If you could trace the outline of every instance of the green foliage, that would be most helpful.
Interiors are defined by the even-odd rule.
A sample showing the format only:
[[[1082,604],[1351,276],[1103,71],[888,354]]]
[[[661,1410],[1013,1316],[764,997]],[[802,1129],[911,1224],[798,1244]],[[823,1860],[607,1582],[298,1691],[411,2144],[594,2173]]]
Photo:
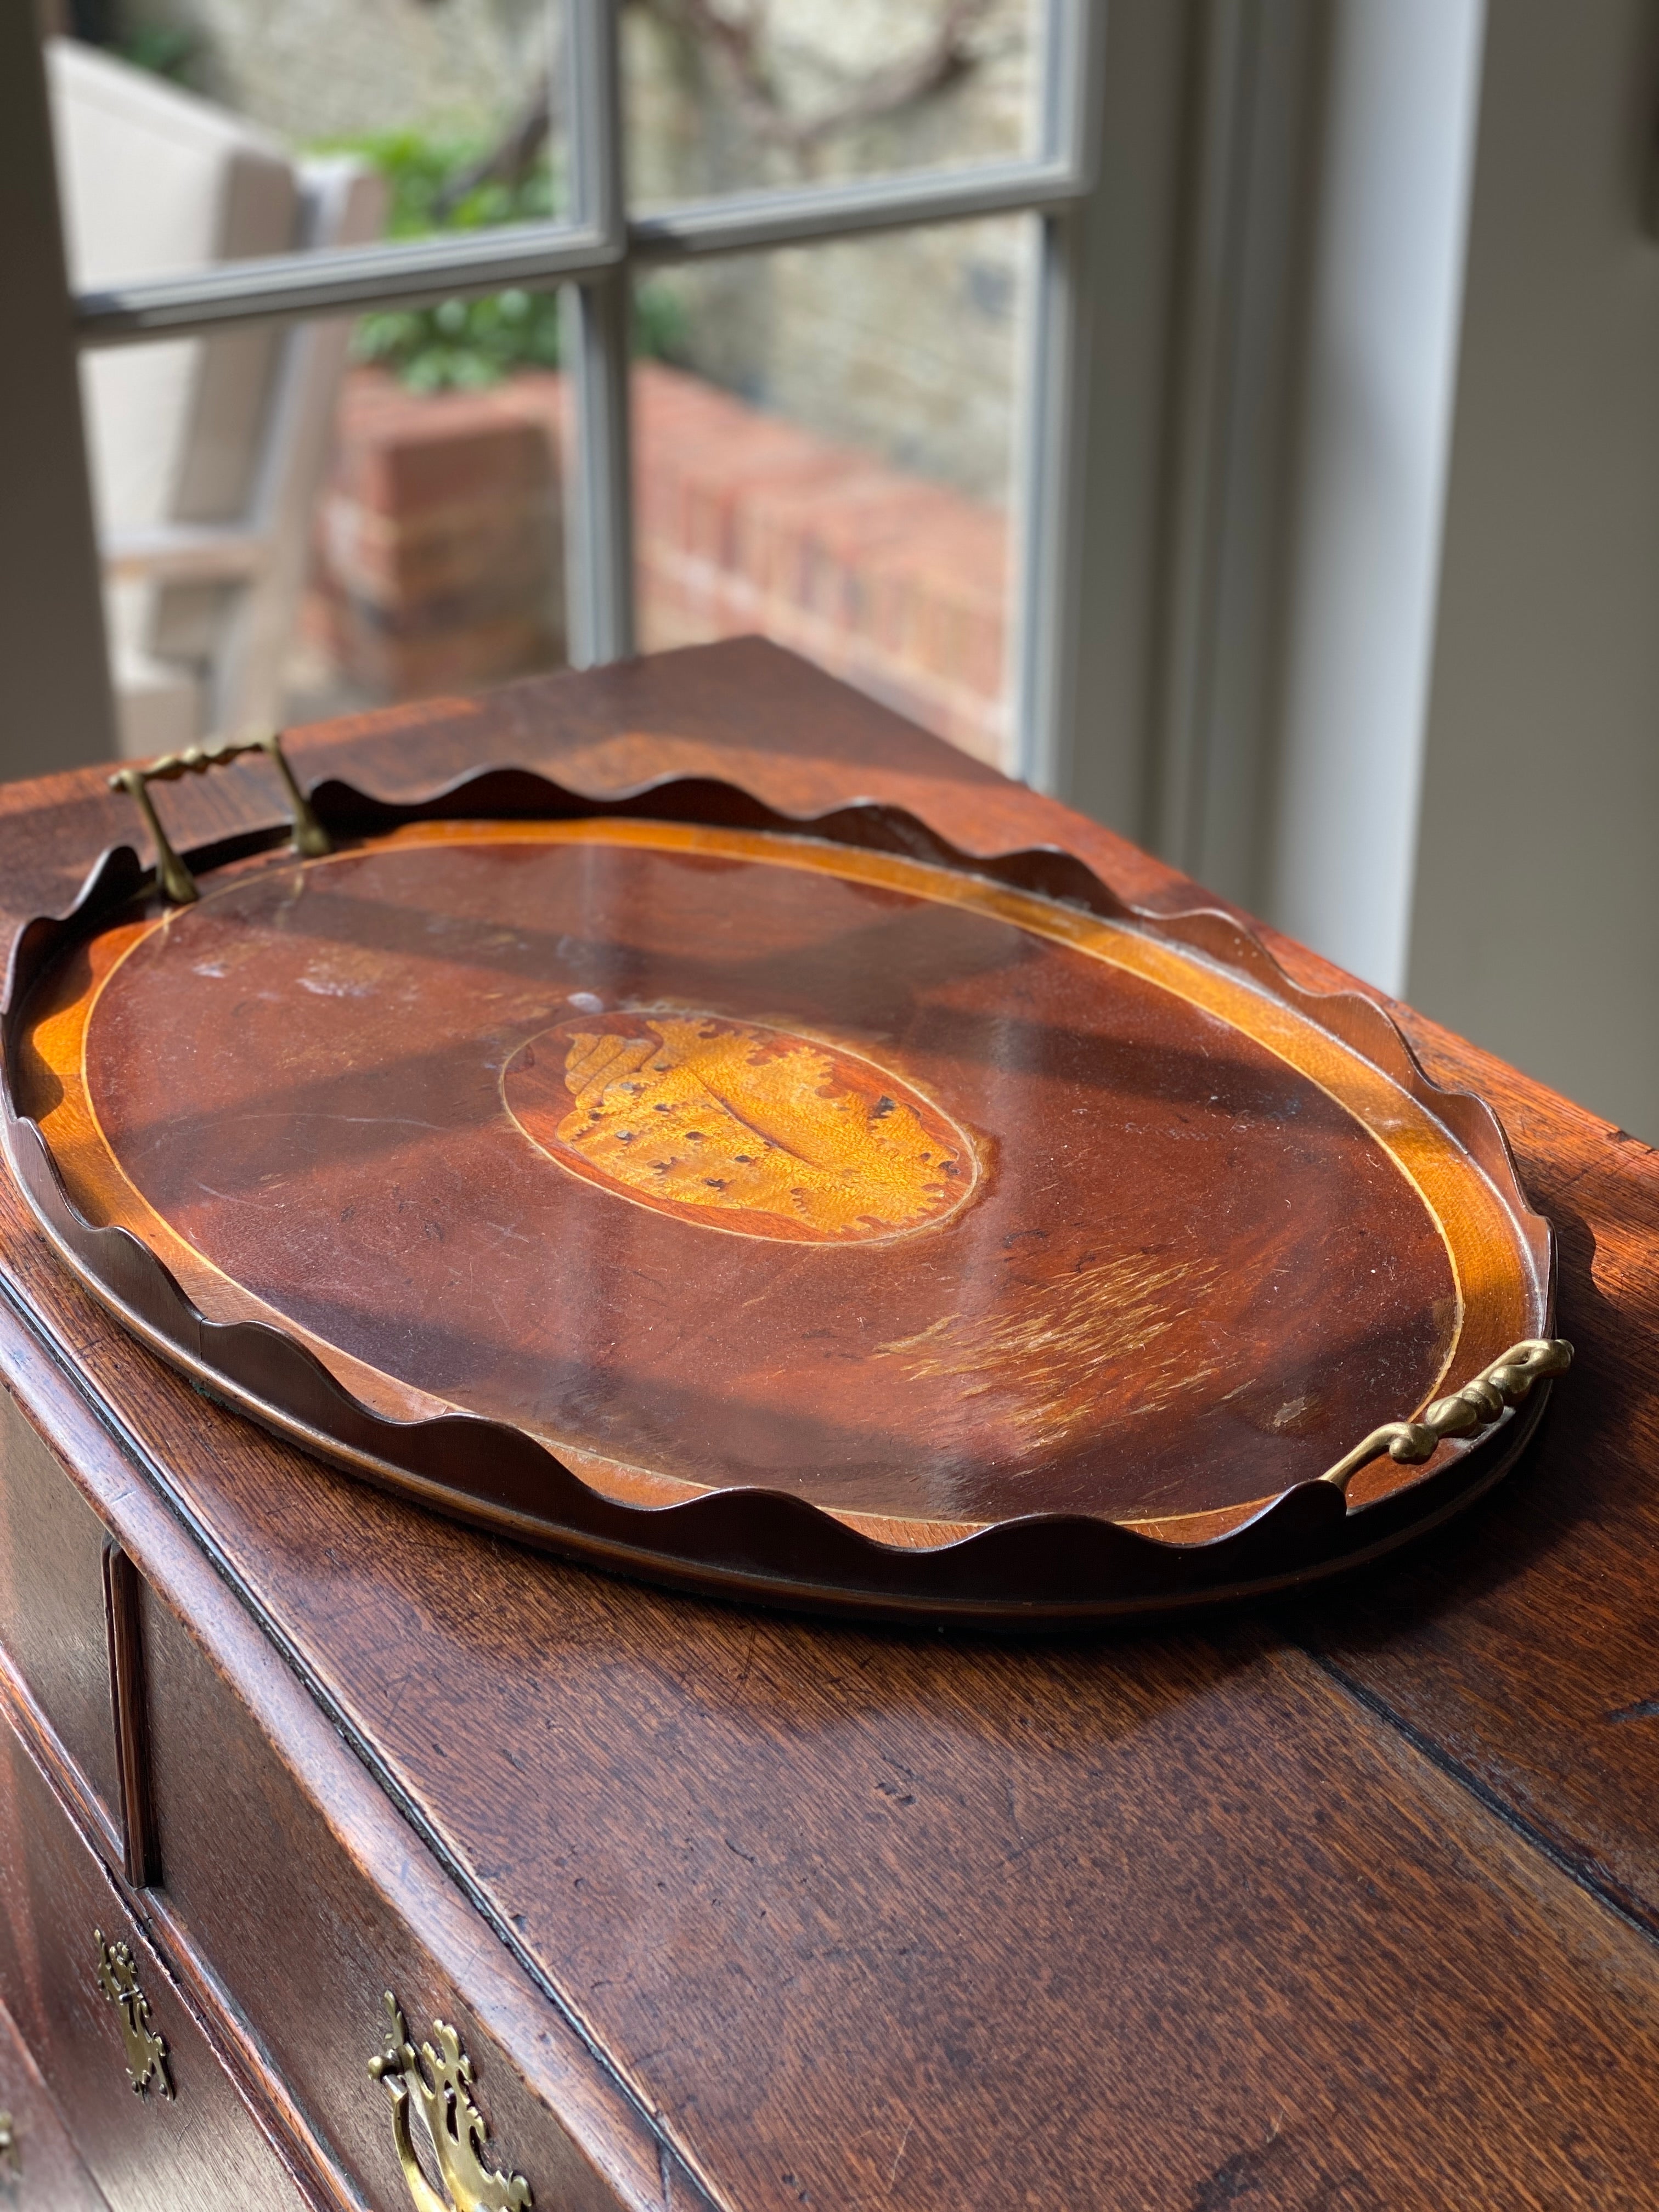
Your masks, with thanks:
[[[140,22],[116,42],[115,51],[121,59],[134,66],[187,88],[193,85],[203,45],[198,32],[189,25],[164,22]]]
[[[410,390],[477,389],[493,385],[514,369],[526,367],[555,368],[559,362],[558,306],[556,296],[516,290],[471,300],[448,299],[429,307],[381,312],[364,317],[353,340],[356,358],[392,369]]]
[[[678,292],[658,280],[647,279],[636,286],[633,295],[631,342],[635,356],[672,362],[686,362],[689,337],[689,321],[685,306]]]
[[[356,358],[386,367],[410,390],[478,389],[493,384],[519,368],[556,368],[561,355],[556,294],[514,289],[472,300],[450,299],[428,307],[370,313],[361,320],[353,343]],[[554,178],[544,157],[517,184],[488,179],[456,191],[484,150],[480,143],[406,131],[378,134],[330,149],[356,153],[380,170],[391,188],[386,234],[396,239],[545,220],[554,213]],[[659,357],[674,356],[684,340],[684,313],[676,297],[648,282],[640,289],[635,305],[635,350]]]
[[[374,134],[332,149],[356,152],[379,169],[389,184],[391,198],[387,229],[392,237],[422,236],[440,229],[472,229],[511,222],[547,219],[554,209],[552,175],[544,156],[521,183],[508,184],[491,179],[475,185],[447,206],[444,202],[462,174],[488,151],[480,142],[469,138],[441,137],[410,129]]]

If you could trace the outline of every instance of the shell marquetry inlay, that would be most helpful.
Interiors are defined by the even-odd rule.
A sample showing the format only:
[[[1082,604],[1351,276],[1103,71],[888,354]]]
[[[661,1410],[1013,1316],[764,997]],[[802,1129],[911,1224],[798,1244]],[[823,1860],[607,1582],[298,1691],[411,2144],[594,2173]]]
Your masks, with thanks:
[[[695,1012],[657,1011],[572,1019],[541,1033],[514,1054],[502,1075],[507,1108],[533,1143],[564,1168],[636,1202],[732,1232],[803,1242],[842,1243],[885,1237],[927,1226],[955,1212],[971,1192],[978,1175],[970,1139],[908,1085],[860,1054],[782,1030]]]

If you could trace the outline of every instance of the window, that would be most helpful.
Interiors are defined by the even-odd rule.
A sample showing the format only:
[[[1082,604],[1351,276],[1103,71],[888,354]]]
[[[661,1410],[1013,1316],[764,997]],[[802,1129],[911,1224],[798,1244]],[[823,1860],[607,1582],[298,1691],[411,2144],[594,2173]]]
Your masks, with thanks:
[[[560,295],[567,654],[579,666],[723,629],[767,626],[989,758],[1039,781],[1052,781],[1066,610],[1076,602],[1076,500],[1066,460],[1078,398],[1074,224],[1091,188],[1104,11],[1085,0],[912,0],[902,6],[774,0],[775,47],[763,56],[752,42],[763,11],[684,0],[658,9],[592,0],[484,8],[470,0],[394,0],[422,23],[421,67],[442,72],[441,36],[474,24],[469,64],[511,137],[514,88],[553,155],[541,204],[502,200],[473,228],[400,225],[404,234],[297,252],[258,244],[238,257],[128,276],[84,273],[75,296],[75,340],[94,381],[121,349],[141,348],[161,366],[176,341],[244,331],[252,343],[331,318],[410,316],[440,301],[486,302],[483,322]],[[911,577],[875,576],[889,613],[837,647],[815,633],[811,599],[769,616],[751,580],[722,580],[668,531],[662,469],[635,487],[635,453],[674,452],[676,408],[694,404],[672,367],[629,373],[640,310],[671,316],[695,362],[740,349],[740,313],[764,292],[786,337],[769,355],[775,374],[804,391],[838,341],[812,320],[829,288],[875,288],[924,356],[952,317],[973,351],[965,410],[985,418],[971,450],[951,451],[890,331],[884,371],[855,404],[813,419],[826,469],[850,447],[868,461],[844,536],[872,542],[902,510],[924,544],[950,544],[954,575],[941,601]],[[988,119],[966,137],[945,123],[899,134],[884,118],[961,67],[961,38],[990,13],[997,18]],[[703,106],[702,131],[665,131],[663,99],[675,64],[664,40],[690,27],[721,66],[727,107],[753,128],[721,128],[718,104]],[[340,11],[295,7],[253,11],[267,41],[307,30],[306,109],[328,131],[330,52],[344,33]],[[914,668],[894,662],[892,641],[907,623],[929,641]],[[723,434],[739,442],[760,418],[738,406]],[[798,34],[807,17],[834,33],[814,44]],[[777,466],[811,473],[805,447]],[[905,471],[925,481],[906,508]],[[720,381],[744,389],[741,362]]]

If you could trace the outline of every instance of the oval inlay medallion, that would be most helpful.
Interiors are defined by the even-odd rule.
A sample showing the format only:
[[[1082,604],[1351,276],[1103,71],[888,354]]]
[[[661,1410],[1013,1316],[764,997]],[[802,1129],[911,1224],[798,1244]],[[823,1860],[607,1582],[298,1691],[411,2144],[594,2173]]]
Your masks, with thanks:
[[[501,1073],[507,1109],[532,1142],[566,1170],[640,1204],[736,1233],[787,1240],[838,1243],[888,1237],[938,1222],[963,1203],[978,1177],[975,1152],[966,1134],[908,1085],[858,1054],[778,1029],[695,1012],[656,1011],[577,1017],[542,1032],[517,1049]]]

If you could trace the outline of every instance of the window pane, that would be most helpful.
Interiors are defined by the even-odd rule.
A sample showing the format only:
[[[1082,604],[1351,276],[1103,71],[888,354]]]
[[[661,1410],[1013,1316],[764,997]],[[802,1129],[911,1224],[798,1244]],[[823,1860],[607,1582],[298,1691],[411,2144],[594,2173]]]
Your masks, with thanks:
[[[1034,0],[641,0],[624,14],[623,49],[631,198],[641,209],[768,185],[1009,159],[1033,150],[1041,16]]]
[[[443,329],[436,314],[407,319],[401,342],[376,363],[349,362],[346,324],[224,331],[203,339],[132,346],[92,356],[83,367],[123,750],[131,756],[175,750],[198,740],[444,691],[475,689],[562,663],[565,636],[560,446],[565,386],[556,364],[556,301],[517,295],[470,304],[465,328]],[[548,366],[526,357],[501,369],[493,343],[501,324],[531,327]],[[258,345],[259,374],[249,377],[249,347]]]
[[[660,357],[637,362],[633,377],[640,641],[647,650],[759,630],[982,757],[1003,765],[1011,759],[1005,671],[1010,577],[1008,503],[1017,331],[1030,229],[1026,218],[1006,218],[729,259],[654,276],[639,320]]]
[[[551,131],[557,2],[554,0],[125,0],[121,8],[80,11],[110,26],[107,44],[57,38],[48,43],[49,77],[71,276],[79,288],[307,247],[546,219],[564,200],[562,134]],[[361,171],[367,188],[343,196],[337,189],[343,163]]]

